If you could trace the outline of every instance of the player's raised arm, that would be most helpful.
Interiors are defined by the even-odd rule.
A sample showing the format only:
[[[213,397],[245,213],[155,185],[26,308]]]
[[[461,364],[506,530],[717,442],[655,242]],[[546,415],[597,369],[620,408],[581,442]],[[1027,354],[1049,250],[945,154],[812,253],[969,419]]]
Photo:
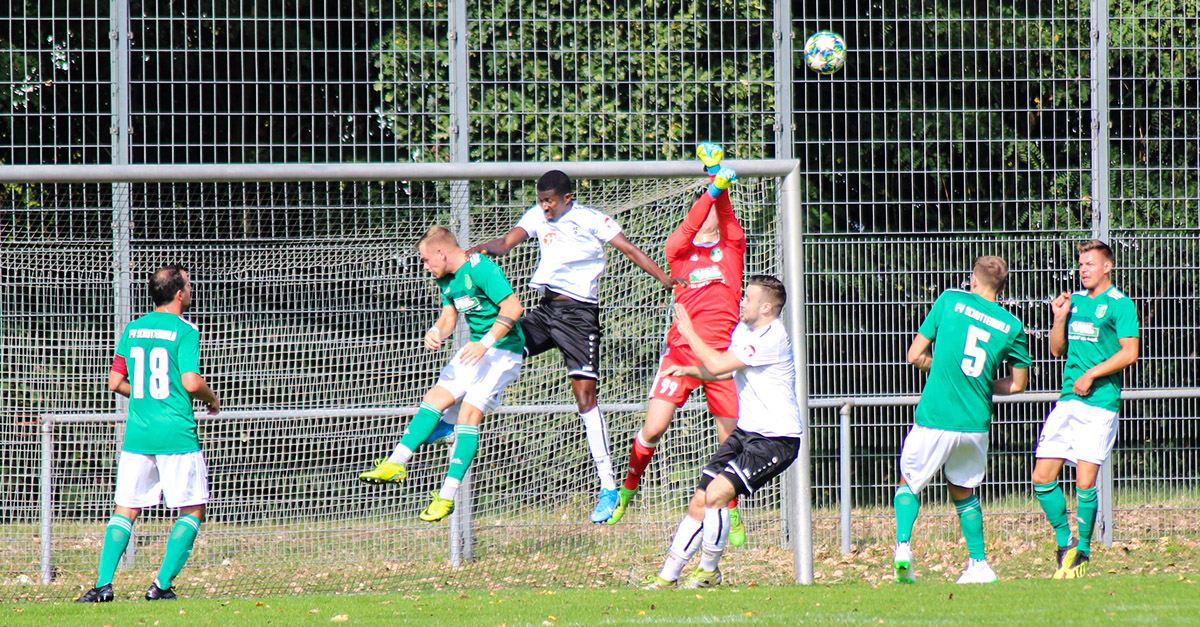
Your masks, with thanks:
[[[672,279],[669,274],[622,234],[618,234],[607,242],[626,255],[637,265],[661,283],[664,287],[671,288],[677,284],[681,284],[682,280]]]
[[[1066,326],[1071,307],[1071,295],[1067,292],[1063,292],[1051,302],[1053,321],[1050,336],[1050,347],[1052,355],[1056,357],[1064,357],[1067,351],[1067,341]]]
[[[506,254],[519,243],[527,239],[529,234],[524,228],[517,226],[512,229],[505,235],[474,246],[470,248],[466,251],[468,255],[478,253],[483,253],[493,256],[501,256]]]

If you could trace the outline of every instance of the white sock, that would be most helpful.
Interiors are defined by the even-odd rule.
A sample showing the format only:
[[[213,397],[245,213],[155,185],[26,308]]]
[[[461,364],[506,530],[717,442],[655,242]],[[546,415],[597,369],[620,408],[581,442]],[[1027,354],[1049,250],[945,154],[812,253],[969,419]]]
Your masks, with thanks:
[[[703,522],[696,520],[685,514],[678,526],[670,546],[671,551],[685,558],[685,562],[691,559],[699,548],[702,540],[701,533]]]
[[[685,515],[681,521],[672,542],[665,561],[659,576],[665,580],[674,581],[678,580],[684,568],[700,547],[701,543],[701,530],[703,523]]]
[[[440,487],[439,496],[440,498],[453,501],[460,486],[460,480],[450,477],[446,477],[441,488]]]
[[[579,415],[584,423],[588,444],[600,481],[602,490],[612,490],[617,489],[613,471],[606,424],[598,406]]]
[[[387,461],[394,463],[407,464],[413,455],[413,451],[402,444],[397,444],[394,450],[388,458]]]
[[[728,536],[729,528],[729,508],[706,508],[703,526],[703,549],[699,566],[700,570],[711,571],[715,570],[724,550]]]
[[[647,439],[643,436],[642,430],[639,429],[635,437],[638,443],[649,449],[656,449],[658,441],[652,443]]]

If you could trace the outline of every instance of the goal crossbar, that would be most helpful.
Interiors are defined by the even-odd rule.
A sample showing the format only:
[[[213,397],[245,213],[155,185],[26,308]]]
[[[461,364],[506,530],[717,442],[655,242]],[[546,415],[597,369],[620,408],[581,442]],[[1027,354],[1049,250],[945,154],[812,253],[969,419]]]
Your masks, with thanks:
[[[573,177],[584,178],[685,178],[698,176],[696,160],[678,161],[625,161],[450,163],[340,164],[207,164],[185,165],[16,165],[0,166],[0,183],[117,183],[226,182],[437,180],[478,180],[535,178],[549,170],[560,170]],[[736,170],[741,176],[784,177],[798,168],[798,161],[785,159],[743,160],[729,159],[722,163]]]

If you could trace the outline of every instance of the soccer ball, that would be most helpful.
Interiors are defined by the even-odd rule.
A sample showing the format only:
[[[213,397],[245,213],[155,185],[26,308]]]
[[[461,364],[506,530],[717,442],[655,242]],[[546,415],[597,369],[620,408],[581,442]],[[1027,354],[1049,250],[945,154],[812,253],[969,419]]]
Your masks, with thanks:
[[[810,36],[805,43],[804,49],[805,61],[809,68],[818,73],[826,75],[833,74],[843,67],[846,57],[846,49],[845,42],[839,34],[832,31],[819,31]]]

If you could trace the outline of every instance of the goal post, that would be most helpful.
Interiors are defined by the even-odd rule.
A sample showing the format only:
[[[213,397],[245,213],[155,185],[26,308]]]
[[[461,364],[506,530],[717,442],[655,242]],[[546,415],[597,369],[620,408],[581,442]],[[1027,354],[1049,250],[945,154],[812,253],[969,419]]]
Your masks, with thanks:
[[[13,458],[33,460],[48,450],[13,497],[33,503],[6,518],[38,525],[43,539],[36,562],[43,574],[91,570],[109,503],[121,411],[95,378],[111,357],[115,302],[132,302],[134,317],[148,308],[142,279],[157,263],[180,260],[191,267],[197,294],[192,316],[202,329],[202,368],[228,409],[216,417],[201,416],[202,439],[213,475],[213,518],[199,538],[194,569],[220,573],[215,589],[233,592],[395,589],[408,585],[608,585],[646,572],[662,553],[716,434],[696,397],[677,417],[629,518],[612,528],[587,524],[597,482],[558,353],[530,359],[495,415],[485,419],[466,506],[449,527],[418,524],[414,516],[445,471],[445,450],[421,450],[408,481],[397,489],[358,485],[353,478],[372,457],[386,454],[449,353],[426,353],[413,329],[427,329],[439,308],[412,246],[429,225],[442,222],[471,244],[502,235],[533,202],[532,180],[554,168],[575,179],[577,200],[613,216],[635,244],[664,266],[663,243],[707,181],[695,161],[649,162],[108,166],[4,166],[0,172],[5,187],[0,314],[6,365],[40,357],[49,376],[35,377],[12,393],[13,425],[43,434]],[[623,256],[613,253],[600,287],[604,333],[600,403],[608,418],[614,466],[620,476],[670,318],[670,297]],[[790,295],[785,320],[792,334],[805,432],[808,424],[798,167],[791,160],[728,160],[740,175],[731,197],[748,234],[746,273],[781,274]],[[809,437],[783,485],[749,500],[746,516],[752,541],[730,557],[751,569],[812,583],[812,554]],[[149,568],[161,551],[167,520],[152,512],[140,525],[132,568]],[[526,245],[497,260],[528,307],[534,303],[526,284],[537,260],[536,246]],[[83,275],[73,303],[62,283],[75,274]],[[356,573],[379,585],[354,583]],[[466,219],[450,208],[468,206]]]

